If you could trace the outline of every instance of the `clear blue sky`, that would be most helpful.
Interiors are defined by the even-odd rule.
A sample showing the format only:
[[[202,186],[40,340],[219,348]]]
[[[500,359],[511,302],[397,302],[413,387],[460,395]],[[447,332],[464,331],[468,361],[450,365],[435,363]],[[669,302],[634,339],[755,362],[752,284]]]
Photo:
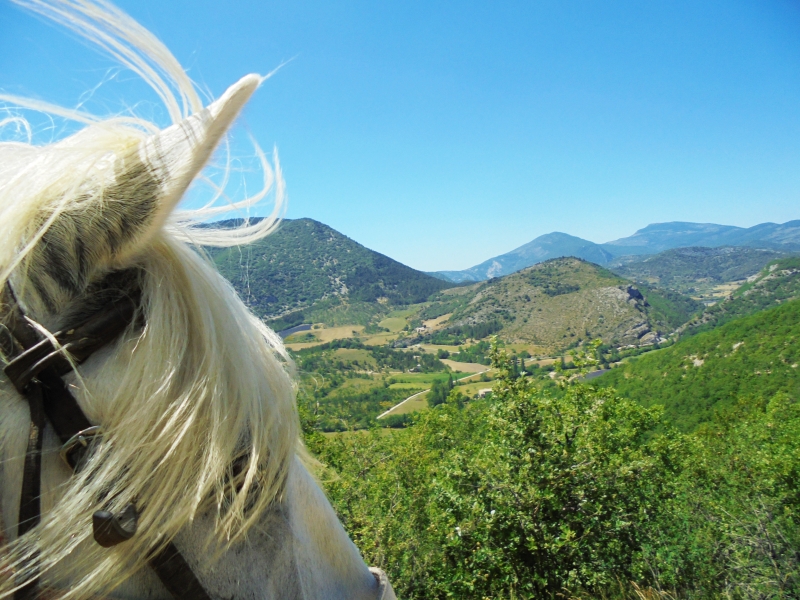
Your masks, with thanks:
[[[748,226],[800,218],[800,5],[792,1],[548,2],[368,2],[127,0],[117,3],[161,38],[198,82],[218,94],[246,72],[267,73],[287,59],[293,59],[259,90],[245,112],[244,123],[264,148],[278,147],[290,197],[288,218],[309,217],[322,221],[370,248],[422,270],[463,269],[555,230],[602,242],[625,236],[650,223],[680,220]],[[75,40],[2,0],[0,4],[0,89],[73,106],[106,75],[110,63]],[[96,93],[96,101],[113,110],[153,96],[129,97],[133,87],[111,81]]]

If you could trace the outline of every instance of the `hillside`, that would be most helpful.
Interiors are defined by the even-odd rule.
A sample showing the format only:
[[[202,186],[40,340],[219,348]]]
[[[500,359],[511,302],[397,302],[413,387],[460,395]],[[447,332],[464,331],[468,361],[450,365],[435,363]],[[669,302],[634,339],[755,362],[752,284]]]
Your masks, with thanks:
[[[248,246],[231,248],[211,253],[221,273],[230,281],[256,314],[267,319],[294,313],[286,321],[288,325],[304,320],[300,310],[322,313],[341,312],[343,305],[352,315],[351,321],[368,320],[371,312],[380,312],[385,305],[417,303],[452,284],[415,270],[361,245],[322,223],[309,219],[283,220],[278,231],[264,239]]]
[[[680,333],[686,335],[707,331],[738,318],[754,314],[800,297],[800,258],[790,257],[772,262],[759,273],[750,277],[747,283],[737,289],[731,296],[709,308],[681,328]]]
[[[689,318],[699,305],[684,297],[649,288],[647,292],[653,299],[652,305],[641,292],[629,282],[599,266],[576,258],[559,258],[538,264],[508,276],[468,287],[448,290],[436,296],[423,315],[426,319],[453,312],[444,328],[435,335],[437,339],[445,340],[448,333],[472,333],[468,337],[480,338],[495,332],[505,342],[534,344],[547,352],[559,351],[589,339],[602,338],[605,342],[619,345],[653,343]]]
[[[699,284],[716,284],[741,280],[758,273],[768,262],[784,257],[785,253],[778,251],[745,247],[728,247],[715,248],[701,247],[692,247],[671,249],[652,256],[641,257],[629,257],[625,260],[617,259],[608,264],[608,268],[617,274],[635,281],[646,283],[685,293],[692,293]]]
[[[731,409],[740,398],[759,398],[767,400],[780,390],[795,398],[800,396],[800,301],[796,300],[753,315],[736,319],[714,330],[681,340],[671,347],[647,354],[613,370],[595,380],[600,386],[613,386],[624,397],[632,399],[645,406],[661,405],[665,407],[665,420],[684,431],[691,431],[700,424],[713,420],[715,412]]]

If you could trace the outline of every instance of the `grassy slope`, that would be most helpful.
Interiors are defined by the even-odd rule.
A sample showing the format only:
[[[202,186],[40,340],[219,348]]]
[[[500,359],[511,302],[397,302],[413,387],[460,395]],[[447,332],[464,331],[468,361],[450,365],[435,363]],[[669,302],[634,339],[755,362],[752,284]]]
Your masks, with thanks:
[[[714,411],[730,409],[741,396],[768,399],[778,391],[784,391],[797,398],[800,392],[800,301],[794,301],[760,313],[734,320],[714,330],[681,340],[672,347],[648,354],[614,370],[596,380],[598,385],[616,387],[619,393],[646,406],[664,405],[666,421],[687,432],[713,418]]]
[[[330,300],[318,308],[318,312],[336,322],[347,320],[359,322],[369,318],[370,308],[381,313],[379,300],[391,304],[407,304],[424,301],[429,295],[452,285],[406,266],[383,255],[368,249],[325,225],[309,219],[285,220],[277,233],[249,246],[213,252],[213,257],[222,274],[229,279],[257,315],[268,318],[313,306],[326,298]],[[356,307],[353,315],[348,314],[348,306]]]
[[[650,329],[666,332],[685,322],[697,308],[696,303],[678,294],[647,288],[642,290],[649,306],[639,297],[636,288],[629,290],[629,282],[601,267],[576,258],[562,258],[545,262],[505,277],[467,288],[443,292],[438,295],[435,302],[424,311],[430,317],[451,312],[450,326],[496,322],[503,326],[498,335],[507,342],[530,342],[552,351],[561,350],[581,340],[598,337],[607,342],[633,343],[639,340],[633,329],[644,324]]]

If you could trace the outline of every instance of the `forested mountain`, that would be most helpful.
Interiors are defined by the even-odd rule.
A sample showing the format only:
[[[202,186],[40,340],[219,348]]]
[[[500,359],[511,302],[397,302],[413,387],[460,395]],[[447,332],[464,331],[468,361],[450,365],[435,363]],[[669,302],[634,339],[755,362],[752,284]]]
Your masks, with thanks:
[[[477,339],[495,333],[504,341],[533,343],[547,351],[558,351],[597,337],[611,344],[653,343],[685,322],[702,306],[688,298],[651,287],[644,288],[645,294],[629,282],[598,265],[575,258],[559,258],[544,262],[507,276],[465,288],[447,290],[432,298],[432,305],[422,313],[430,318],[453,312],[444,328],[428,339],[448,344],[448,333],[456,335],[463,331],[472,331]]]
[[[691,431],[699,424],[712,421],[716,412],[730,410],[741,398],[757,398],[766,401],[778,392],[788,393],[793,399],[800,396],[800,300],[794,300],[783,305],[733,320],[713,330],[683,339],[668,348],[650,353],[612,370],[596,380],[599,385],[615,387],[617,392],[646,406],[661,405],[665,407],[666,421],[685,431]]]
[[[321,301],[327,300],[329,305],[342,303],[403,304],[422,302],[433,293],[453,285],[406,266],[388,257],[368,249],[331,228],[311,219],[290,220],[286,219],[275,233],[254,244],[212,252],[212,256],[220,271],[233,285],[255,313],[263,318],[274,318],[303,309],[311,309]]]
[[[719,248],[693,247],[671,249],[652,256],[640,257],[628,257],[611,261],[608,266],[610,270],[626,278],[684,292],[693,290],[698,282],[709,283],[721,283],[742,280],[757,273],[769,262],[784,257],[786,253],[778,251],[746,247],[733,247],[728,246]]]

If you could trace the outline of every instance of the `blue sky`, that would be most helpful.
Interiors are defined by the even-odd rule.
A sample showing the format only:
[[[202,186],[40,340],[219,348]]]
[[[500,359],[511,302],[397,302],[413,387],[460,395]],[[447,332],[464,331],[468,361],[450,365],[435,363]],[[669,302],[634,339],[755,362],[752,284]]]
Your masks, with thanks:
[[[117,4],[159,36],[187,68],[192,78],[216,95],[247,72],[267,72],[291,60],[259,90],[244,113],[243,124],[267,150],[277,145],[289,192],[288,218],[310,217],[326,223],[368,247],[422,270],[464,269],[546,233],[559,230],[600,243],[625,236],[655,221],[699,221],[745,226],[800,218],[800,4],[781,0],[706,2],[322,2],[261,0],[241,2],[126,0]],[[0,0],[0,89],[72,106],[107,76],[111,63],[70,36]],[[95,91],[93,106],[113,112],[141,101],[140,110],[153,112],[155,97],[121,77]]]

